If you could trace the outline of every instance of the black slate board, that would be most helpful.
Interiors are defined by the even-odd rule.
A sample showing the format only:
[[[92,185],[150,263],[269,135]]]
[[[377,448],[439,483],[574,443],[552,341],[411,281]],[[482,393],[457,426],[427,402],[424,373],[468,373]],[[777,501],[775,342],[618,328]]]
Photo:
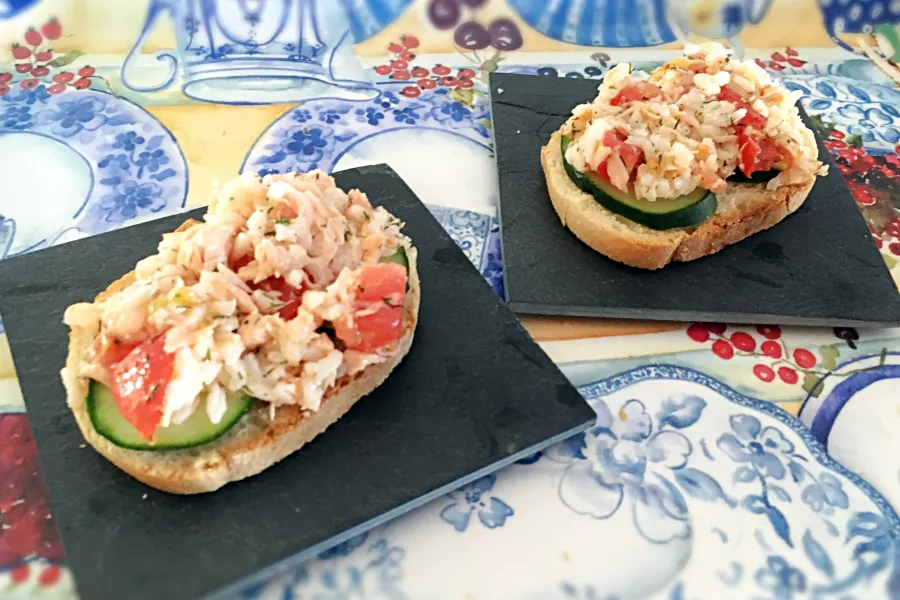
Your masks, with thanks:
[[[592,250],[561,224],[549,198],[540,161],[540,149],[570,115],[573,107],[594,98],[600,81],[510,74],[492,74],[490,84],[500,196],[500,210],[506,299],[516,312],[556,315],[833,326],[900,325],[900,296],[840,172],[832,165],[828,176],[819,179],[802,207],[782,222],[720,252],[689,263],[676,263],[654,273],[621,265]],[[819,141],[819,157],[831,158]]]
[[[68,304],[89,299],[156,249],[162,234],[183,223],[185,215],[162,219],[0,262],[0,306],[51,498],[52,508],[82,600],[178,600],[199,598],[245,578],[271,576],[287,558],[311,555],[590,425],[596,415],[531,338],[474,267],[395,172],[381,165],[342,172],[335,177],[343,189],[359,188],[407,223],[404,229],[418,248],[422,295],[420,319],[411,351],[387,381],[311,444],[260,475],[202,496],[179,497],[152,490],[112,466],[91,448],[78,447],[84,442],[68,409],[58,374],[67,354],[67,329],[60,320]]]

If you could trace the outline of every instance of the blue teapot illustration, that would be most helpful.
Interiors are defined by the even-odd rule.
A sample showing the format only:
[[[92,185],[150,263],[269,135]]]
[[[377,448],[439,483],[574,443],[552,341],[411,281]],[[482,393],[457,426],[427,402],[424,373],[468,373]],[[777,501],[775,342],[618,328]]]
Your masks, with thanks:
[[[9,19],[23,12],[39,2],[39,0],[0,0],[0,19]]]
[[[581,45],[624,48],[655,46],[686,38],[688,33],[719,39],[727,39],[739,50],[738,35],[745,25],[761,22],[770,7],[772,0],[559,0],[553,3],[540,0],[507,0],[510,4],[528,24],[547,36],[560,41]]]
[[[377,91],[352,51],[352,43],[372,35],[391,22],[408,6],[411,0],[150,0],[147,16],[142,30],[122,66],[122,81],[130,89],[141,92],[154,92],[169,88],[181,75],[181,91],[192,99],[229,104],[261,104],[299,101],[307,98],[327,96],[361,99],[375,97]],[[146,64],[140,50],[160,16],[170,15],[175,27],[177,48],[156,53],[156,59],[164,63],[167,72],[157,82],[135,81],[134,74],[148,69],[135,69],[137,63]]]
[[[894,59],[900,58],[900,38],[897,27],[900,22],[900,3],[889,0],[818,0],[826,30],[834,43],[846,50],[859,54],[865,53],[851,46],[839,37],[840,34],[854,33],[859,34],[875,34],[880,50],[888,57]]]

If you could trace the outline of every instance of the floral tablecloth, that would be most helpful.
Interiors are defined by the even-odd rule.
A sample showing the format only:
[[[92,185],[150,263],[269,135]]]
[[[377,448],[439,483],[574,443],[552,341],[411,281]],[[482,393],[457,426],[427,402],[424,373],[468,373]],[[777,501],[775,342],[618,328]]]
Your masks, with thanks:
[[[837,162],[894,278],[900,282],[900,93],[891,77],[858,49],[855,33],[863,35],[889,73],[900,47],[900,6],[886,0],[594,0],[542,2],[527,0],[151,0],[147,2],[0,0],[0,257],[15,255],[205,204],[213,181],[241,172],[264,173],[317,168],[332,171],[385,161],[402,175],[502,297],[503,285],[487,77],[493,71],[598,79],[619,60],[649,68],[676,54],[686,36],[722,38],[802,95],[802,101]],[[244,589],[245,599],[377,599],[900,598],[900,435],[900,394],[900,331],[890,330],[812,329],[521,316],[525,325],[598,412],[597,427],[323,553],[285,575]],[[0,344],[0,598],[76,598],[54,523],[5,336]]]

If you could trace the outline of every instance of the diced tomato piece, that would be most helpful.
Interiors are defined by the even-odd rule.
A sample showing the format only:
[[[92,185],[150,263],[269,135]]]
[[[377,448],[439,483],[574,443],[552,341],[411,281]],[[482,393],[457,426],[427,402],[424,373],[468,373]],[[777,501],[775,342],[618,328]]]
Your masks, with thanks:
[[[622,106],[630,102],[643,99],[644,97],[643,93],[635,86],[627,86],[618,92],[614,98],[609,102],[613,106]]]
[[[757,142],[760,148],[760,152],[756,159],[756,170],[761,171],[767,171],[772,169],[776,163],[783,159],[782,153],[779,146],[770,138],[762,138]]]
[[[236,273],[243,267],[250,263],[255,257],[251,254],[249,255],[245,255],[236,259],[233,259],[230,263],[229,268]]]
[[[619,154],[629,174],[631,174],[637,165],[641,163],[643,159],[643,151],[639,148],[630,144],[624,143],[618,148]]]
[[[596,174],[604,180],[609,182],[610,178],[608,171],[608,163],[604,160],[595,170]]]
[[[739,109],[742,108],[746,110],[746,114],[739,122],[741,125],[753,127],[761,131],[765,129],[766,123],[766,119],[757,111],[750,106],[747,102],[743,100],[739,94],[727,86],[722,88],[718,97],[720,100],[729,102],[735,104]]]
[[[348,348],[364,352],[372,352],[380,348],[389,348],[400,339],[402,331],[402,325],[403,309],[401,305],[394,307],[384,307],[372,314],[356,317],[355,325],[359,335],[359,341],[353,346]]]
[[[753,172],[771,170],[776,162],[784,160],[787,153],[770,138],[764,137],[758,140],[746,133],[742,126],[737,131],[741,159],[740,168],[748,178]]]
[[[389,348],[400,339],[402,332],[402,319],[403,315],[402,300],[405,296],[407,273],[403,266],[393,263],[383,263],[365,267],[360,274],[360,282],[357,289],[355,306],[358,313],[363,311],[363,315],[355,314],[352,326],[345,321],[334,322],[335,333],[348,349],[369,352],[382,348]],[[364,314],[377,303],[378,309],[370,314]]]
[[[747,138],[740,146],[740,167],[744,174],[749,177],[754,172],[758,169],[755,169],[757,157],[760,152],[760,147],[753,139]]]
[[[273,293],[277,293],[280,301],[285,303],[279,310],[278,314],[282,319],[289,320],[293,319],[297,316],[299,307],[302,305],[302,299],[303,289],[292,288],[282,277],[271,277],[256,284],[248,284],[251,288]]]
[[[123,416],[145,439],[152,441],[163,416],[163,407],[166,390],[174,372],[174,355],[164,352],[165,334],[133,345],[130,351],[122,357],[123,345],[112,345],[104,356],[103,361],[112,381],[112,391],[120,412]]]
[[[394,263],[378,263],[380,264],[365,266],[361,272],[357,295],[357,302],[368,302],[379,301],[394,294],[405,295],[407,280],[407,272],[404,266]]]
[[[648,81],[639,81],[635,84],[644,99],[652,99],[662,95],[662,91],[660,87]]]
[[[612,149],[618,148],[624,141],[625,137],[613,130],[605,132],[603,140],[603,144],[608,147]]]

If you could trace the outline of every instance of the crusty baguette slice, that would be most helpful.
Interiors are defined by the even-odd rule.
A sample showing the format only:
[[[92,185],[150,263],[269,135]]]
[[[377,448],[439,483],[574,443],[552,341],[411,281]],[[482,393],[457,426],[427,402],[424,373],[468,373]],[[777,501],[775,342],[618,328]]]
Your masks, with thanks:
[[[255,475],[301,448],[347,412],[356,402],[379,386],[407,354],[412,343],[420,305],[420,283],[416,268],[416,249],[408,245],[406,249],[409,265],[409,288],[404,307],[403,334],[396,354],[388,361],[370,366],[354,376],[342,378],[328,391],[318,411],[310,413],[293,406],[283,406],[276,409],[275,419],[271,421],[268,405],[259,402],[227,433],[213,442],[189,449],[157,452],[129,450],[115,445],[95,431],[87,412],[85,401],[90,380],[76,376],[84,354],[98,332],[84,329],[72,330],[70,334],[69,353],[63,376],[68,403],[87,442],[112,463],[135,478],[154,488],[177,494],[195,494],[213,491],[228,483]],[[135,279],[132,271],[110,286],[96,298],[101,300],[130,284]],[[182,228],[192,225],[189,220]]]
[[[583,242],[595,250],[614,260],[633,267],[652,270],[659,269],[674,261],[691,261],[716,252],[749,236],[776,224],[800,207],[814,184],[814,179],[807,183],[784,186],[774,191],[767,190],[765,184],[750,184],[730,183],[723,193],[717,194],[718,206],[715,214],[699,226],[661,231],[650,229],[607,210],[590,195],[579,189],[565,171],[561,149],[561,133],[556,131],[546,146],[542,148],[541,159],[552,204],[562,222]]]

